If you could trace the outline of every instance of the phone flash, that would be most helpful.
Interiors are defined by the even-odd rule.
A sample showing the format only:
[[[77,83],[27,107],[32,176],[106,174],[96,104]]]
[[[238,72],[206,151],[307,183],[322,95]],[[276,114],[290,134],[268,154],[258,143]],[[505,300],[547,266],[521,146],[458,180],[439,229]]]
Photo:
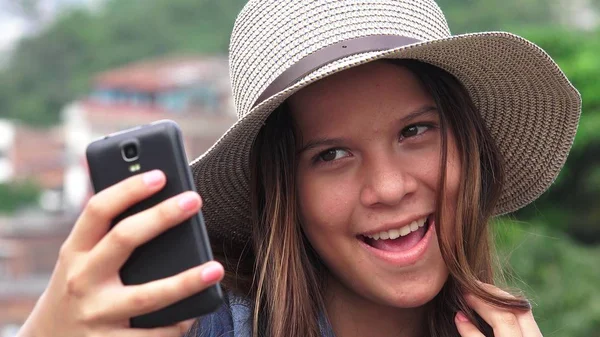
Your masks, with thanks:
[[[134,172],[135,172],[139,171],[141,167],[140,168],[140,164],[133,164],[129,166],[129,171],[133,173]]]

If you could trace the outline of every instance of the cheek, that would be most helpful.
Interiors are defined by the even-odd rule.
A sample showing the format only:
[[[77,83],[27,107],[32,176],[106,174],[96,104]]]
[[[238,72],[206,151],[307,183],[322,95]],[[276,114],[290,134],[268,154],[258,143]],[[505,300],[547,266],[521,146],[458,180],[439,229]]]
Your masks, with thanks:
[[[333,229],[336,225],[339,219],[347,217],[348,210],[350,202],[349,198],[352,187],[338,180],[341,179],[334,177],[318,177],[314,175],[300,173],[297,177],[298,187],[298,193],[300,208],[300,213],[304,223],[308,225],[309,229],[313,227],[325,227],[321,230]]]
[[[299,173],[297,177],[300,212],[305,231],[309,236],[313,236],[314,232],[329,232],[342,231],[347,229],[348,221],[351,215],[353,202],[352,196],[357,194],[353,192],[353,186],[348,182],[342,181],[341,177],[329,176],[325,177]]]

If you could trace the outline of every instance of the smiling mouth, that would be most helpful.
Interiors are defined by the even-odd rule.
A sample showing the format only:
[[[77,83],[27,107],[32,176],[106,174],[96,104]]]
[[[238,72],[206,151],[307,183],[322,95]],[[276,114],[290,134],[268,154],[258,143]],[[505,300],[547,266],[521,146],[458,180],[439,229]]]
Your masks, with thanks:
[[[415,247],[423,238],[428,231],[433,215],[429,215],[428,217],[413,222],[400,228],[385,231],[371,235],[358,235],[358,239],[373,248],[384,251],[391,252],[401,252],[408,251]]]

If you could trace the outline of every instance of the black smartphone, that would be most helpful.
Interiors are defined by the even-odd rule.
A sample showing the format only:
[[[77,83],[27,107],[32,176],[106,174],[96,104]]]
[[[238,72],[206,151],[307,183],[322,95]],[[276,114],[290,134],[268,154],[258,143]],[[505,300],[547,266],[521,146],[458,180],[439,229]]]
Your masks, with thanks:
[[[133,175],[157,169],[163,171],[167,177],[166,185],[161,191],[131,207],[114,219],[112,226],[127,217],[152,207],[168,198],[189,190],[196,191],[187,161],[180,128],[174,121],[162,120],[154,123],[137,127],[108,135],[87,145],[86,155],[92,184],[96,193]],[[188,220],[168,230],[135,250],[120,271],[120,277],[125,285],[141,284],[175,275],[213,259],[202,213],[200,212]],[[216,310],[223,302],[222,291],[219,283],[197,294],[157,311],[131,318],[131,326],[138,328],[150,328],[171,325],[177,322],[201,316]]]

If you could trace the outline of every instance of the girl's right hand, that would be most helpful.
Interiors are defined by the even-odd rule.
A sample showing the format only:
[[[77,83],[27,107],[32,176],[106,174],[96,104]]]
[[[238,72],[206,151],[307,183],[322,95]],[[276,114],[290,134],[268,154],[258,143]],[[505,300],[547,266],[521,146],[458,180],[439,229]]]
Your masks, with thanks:
[[[203,290],[221,280],[224,274],[223,267],[218,263],[212,261],[168,278],[140,285],[126,286],[120,281],[119,270],[135,248],[198,212],[201,206],[201,199],[197,193],[186,192],[161,203],[152,208],[124,219],[109,231],[111,220],[134,204],[152,195],[164,187],[166,178],[161,171],[153,171],[129,178],[102,191],[91,198],[60,250],[58,261],[48,286],[21,330],[19,337],[69,336],[114,336],[123,337],[182,336],[187,330],[193,321],[183,322],[174,326],[151,329],[134,329],[129,326],[129,318],[157,310]]]

